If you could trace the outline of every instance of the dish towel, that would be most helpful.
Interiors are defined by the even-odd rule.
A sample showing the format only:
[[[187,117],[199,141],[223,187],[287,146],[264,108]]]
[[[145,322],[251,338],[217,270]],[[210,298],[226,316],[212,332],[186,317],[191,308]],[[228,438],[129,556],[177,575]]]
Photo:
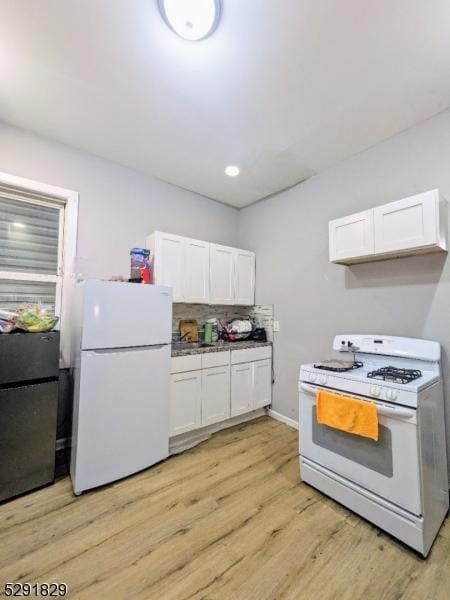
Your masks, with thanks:
[[[321,390],[316,392],[317,408],[316,414],[318,423],[353,434],[369,438],[378,442],[378,417],[376,405],[372,403],[354,398]]]

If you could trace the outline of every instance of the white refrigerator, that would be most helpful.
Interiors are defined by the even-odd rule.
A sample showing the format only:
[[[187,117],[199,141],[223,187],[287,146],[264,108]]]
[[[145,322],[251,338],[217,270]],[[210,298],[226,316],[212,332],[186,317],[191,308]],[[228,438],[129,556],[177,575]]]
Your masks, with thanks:
[[[72,446],[70,471],[75,494],[119,479],[144,469],[168,457],[169,421],[169,393],[172,317],[172,289],[168,287],[92,280],[87,280],[75,286],[73,319],[74,379],[74,402],[72,432]]]

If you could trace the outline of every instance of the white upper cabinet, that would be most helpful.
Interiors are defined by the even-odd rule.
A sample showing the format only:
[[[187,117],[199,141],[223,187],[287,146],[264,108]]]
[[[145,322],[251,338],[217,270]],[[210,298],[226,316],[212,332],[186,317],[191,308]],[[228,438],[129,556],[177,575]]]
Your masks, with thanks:
[[[210,300],[211,304],[231,305],[235,303],[234,278],[234,248],[214,244],[210,244]]]
[[[210,258],[209,243],[202,241],[157,231],[147,237],[147,246],[152,251],[154,274],[154,284],[173,286],[173,301],[191,303],[209,303]]]
[[[447,251],[446,233],[447,229],[447,203],[439,194],[439,190],[431,190],[360,213],[331,221],[329,227],[330,261],[343,264],[349,264],[416,254]]]
[[[369,210],[331,221],[329,224],[330,262],[339,262],[350,258],[365,257],[374,253],[374,237],[373,214],[373,210]]]
[[[381,206],[374,209],[375,237],[375,253],[383,253],[401,251],[430,246],[441,246],[440,223],[440,206],[438,190],[433,190]],[[445,235],[443,239],[445,244]]]
[[[155,231],[146,240],[147,246],[152,252],[154,273],[153,277],[154,283],[173,287],[173,302],[209,304],[234,305],[253,305],[255,292],[255,254],[248,251],[166,233]]]
[[[234,304],[241,305],[253,305],[255,298],[255,253],[243,250],[235,250],[234,257],[234,267],[235,295]]]
[[[184,292],[185,302],[196,303],[209,303],[210,261],[210,252],[209,243],[192,239],[185,239],[185,246],[186,265],[185,278],[185,290]]]
[[[211,261],[210,265],[211,271],[211,292],[210,296],[211,304],[232,305],[253,305],[255,298],[255,254],[252,252],[215,244],[211,244]]]
[[[155,284],[171,286],[173,289],[173,302],[186,302],[185,293],[185,238],[175,235],[163,233],[157,231],[147,238],[147,246],[152,252],[154,259],[154,272],[153,276]]]

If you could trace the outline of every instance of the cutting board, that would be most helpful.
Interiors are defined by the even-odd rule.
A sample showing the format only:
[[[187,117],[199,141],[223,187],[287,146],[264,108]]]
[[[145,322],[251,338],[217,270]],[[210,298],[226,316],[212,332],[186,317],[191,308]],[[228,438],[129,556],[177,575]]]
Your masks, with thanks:
[[[199,339],[198,334],[198,324],[197,320],[180,320],[179,325],[180,336],[184,342],[198,342]]]

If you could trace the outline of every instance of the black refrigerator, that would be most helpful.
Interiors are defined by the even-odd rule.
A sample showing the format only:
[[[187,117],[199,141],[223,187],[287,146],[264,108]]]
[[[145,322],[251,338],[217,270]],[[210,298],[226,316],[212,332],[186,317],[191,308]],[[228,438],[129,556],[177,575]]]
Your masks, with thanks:
[[[54,482],[58,394],[59,360],[59,332],[52,331],[44,333],[18,333],[0,334],[0,502],[49,483]]]

